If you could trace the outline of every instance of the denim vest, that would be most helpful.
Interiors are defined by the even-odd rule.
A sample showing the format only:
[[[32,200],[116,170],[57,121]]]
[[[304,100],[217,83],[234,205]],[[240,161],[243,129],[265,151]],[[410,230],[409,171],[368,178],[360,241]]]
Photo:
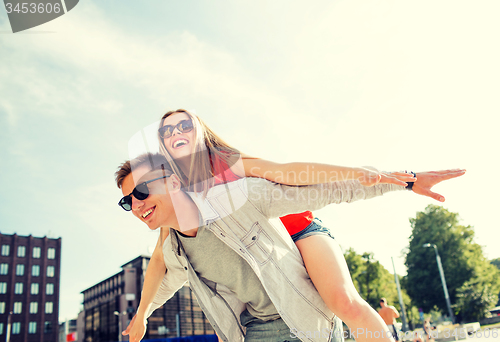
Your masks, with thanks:
[[[300,254],[285,228],[280,224],[271,224],[270,219],[302,211],[319,209],[331,203],[351,202],[356,200],[372,198],[388,191],[405,189],[403,187],[390,184],[382,184],[371,187],[364,187],[357,181],[347,181],[307,186],[288,186],[257,178],[244,178],[237,181],[213,187],[204,199],[196,194],[190,193],[200,212],[204,225],[227,245],[248,262],[262,284],[281,317],[288,326],[293,337],[297,336],[303,341],[343,341],[342,321],[329,310],[312,283],[307,273]],[[149,315],[171,297],[188,281],[203,311],[221,339],[226,342],[244,342],[245,328],[241,326],[239,316],[246,306],[228,288],[221,284],[208,284],[199,278],[185,254],[180,241],[175,230],[171,229],[169,235],[162,246],[167,271],[152,306]]]

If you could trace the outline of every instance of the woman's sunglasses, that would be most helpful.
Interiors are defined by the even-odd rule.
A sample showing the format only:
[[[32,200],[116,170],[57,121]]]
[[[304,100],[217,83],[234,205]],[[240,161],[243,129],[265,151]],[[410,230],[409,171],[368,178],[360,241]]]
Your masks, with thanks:
[[[178,123],[175,125],[166,125],[159,128],[158,131],[160,135],[161,138],[166,139],[172,136],[174,129],[177,128],[181,133],[185,133],[190,132],[193,128],[193,123],[191,119],[187,119],[189,120],[183,120]]]
[[[149,190],[147,186],[147,184],[157,180],[169,177],[170,176],[164,176],[160,177],[141,183],[137,185],[129,195],[123,197],[118,203],[118,205],[124,209],[126,211],[130,211],[132,208],[132,197],[130,196],[134,196],[137,200],[145,200],[149,195]]]

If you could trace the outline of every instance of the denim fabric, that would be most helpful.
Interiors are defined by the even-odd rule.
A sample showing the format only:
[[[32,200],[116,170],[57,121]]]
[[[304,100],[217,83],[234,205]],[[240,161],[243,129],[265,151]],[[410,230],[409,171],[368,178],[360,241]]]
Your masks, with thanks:
[[[297,241],[313,235],[326,235],[334,239],[334,238],[329,229],[322,225],[322,221],[320,219],[316,218],[308,225],[308,226],[301,231],[294,234],[291,237],[294,242],[298,242]]]
[[[289,327],[285,323],[281,318],[276,320],[270,321],[265,322],[260,320],[254,320],[246,325],[246,334],[244,342],[300,342],[301,340],[295,337],[291,332]]]

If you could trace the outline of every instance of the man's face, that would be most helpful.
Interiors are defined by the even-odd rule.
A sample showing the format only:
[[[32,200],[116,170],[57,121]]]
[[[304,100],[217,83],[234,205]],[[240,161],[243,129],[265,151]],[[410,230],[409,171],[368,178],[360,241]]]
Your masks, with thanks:
[[[162,227],[176,226],[177,220],[170,196],[166,185],[168,178],[163,178],[147,184],[149,191],[149,196],[143,200],[139,200],[132,195],[132,212],[135,216],[148,225],[149,228],[153,230]],[[164,175],[162,170],[151,171],[146,165],[135,169],[129,175],[124,178],[121,189],[124,196],[129,195],[134,190],[135,186],[141,183]]]

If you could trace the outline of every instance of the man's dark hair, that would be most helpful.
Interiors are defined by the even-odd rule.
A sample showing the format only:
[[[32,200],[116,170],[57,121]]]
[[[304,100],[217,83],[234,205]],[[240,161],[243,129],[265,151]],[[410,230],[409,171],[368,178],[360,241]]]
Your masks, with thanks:
[[[145,153],[131,160],[128,160],[121,164],[118,169],[115,173],[115,180],[118,187],[121,188],[124,180],[134,170],[140,167],[145,166],[149,167],[152,171],[161,169],[165,171],[165,175],[169,176],[173,173],[169,164],[166,158],[162,154],[156,153],[155,154],[149,153]]]

